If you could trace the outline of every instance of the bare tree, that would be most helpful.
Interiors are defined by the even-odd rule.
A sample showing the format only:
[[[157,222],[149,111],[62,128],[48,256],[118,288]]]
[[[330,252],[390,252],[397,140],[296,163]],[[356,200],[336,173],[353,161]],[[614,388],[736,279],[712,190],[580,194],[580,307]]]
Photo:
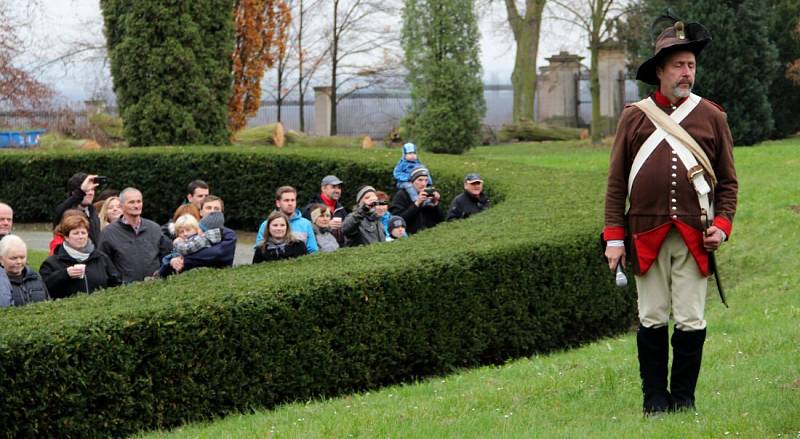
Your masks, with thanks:
[[[113,94],[111,87],[108,52],[105,38],[104,37],[102,16],[92,19],[84,20],[77,25],[82,31],[78,37],[67,39],[59,38],[61,49],[51,58],[46,58],[34,68],[38,71],[43,71],[52,66],[59,65],[61,71],[64,76],[72,74],[76,69],[81,71],[81,75],[86,75],[83,79],[90,90],[91,100],[102,99],[109,105]]]
[[[604,41],[610,37],[613,29],[613,22],[623,14],[622,8],[627,0],[550,0],[557,9],[553,18],[578,27],[587,34],[590,54],[590,90],[592,101],[591,140],[594,145],[601,142],[601,136],[600,91],[598,61],[600,48]]]
[[[25,48],[18,31],[25,23],[19,20],[11,10],[7,1],[0,0],[0,107],[19,113],[25,113],[41,107],[47,104],[54,94],[52,89],[40,81],[27,69],[18,66]]]
[[[327,38],[322,31],[320,20],[313,20],[320,15],[312,12],[319,11],[321,0],[297,0],[289,3],[292,10],[293,19],[289,31],[287,49],[278,54],[275,66],[266,80],[264,87],[277,108],[277,120],[282,121],[282,107],[286,99],[295,92],[299,97],[299,116],[300,130],[305,131],[304,104],[305,95],[312,79],[320,67],[324,64],[328,49]],[[289,78],[296,77],[296,81]]]
[[[392,1],[368,0],[332,0],[332,22],[329,28],[330,57],[331,117],[330,131],[333,136],[337,133],[337,106],[341,99],[358,90],[370,87],[383,82],[398,70],[399,58],[391,53],[399,51],[399,26],[393,27],[383,24],[391,21],[387,19],[396,15],[396,4]],[[374,58],[377,52],[382,52],[382,58]]]
[[[296,29],[296,37],[294,40],[294,48],[297,58],[297,81],[296,86],[298,91],[299,101],[299,127],[301,131],[305,131],[305,119],[304,115],[305,107],[305,96],[310,85],[313,77],[318,70],[323,64],[330,47],[329,45],[322,44],[326,39],[323,33],[309,42],[305,38],[309,25],[306,15],[309,11],[314,9],[320,6],[320,0],[315,0],[311,2],[307,2],[303,0],[299,0],[298,17],[298,25]]]

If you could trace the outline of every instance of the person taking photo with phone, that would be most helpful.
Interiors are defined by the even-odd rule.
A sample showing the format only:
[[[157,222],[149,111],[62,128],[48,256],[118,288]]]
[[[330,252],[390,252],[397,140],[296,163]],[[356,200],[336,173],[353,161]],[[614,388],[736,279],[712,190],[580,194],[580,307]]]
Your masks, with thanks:
[[[70,177],[67,183],[67,198],[54,209],[53,219],[54,237],[50,247],[52,256],[52,251],[63,242],[63,236],[57,233],[57,227],[61,222],[66,211],[72,209],[77,209],[83,212],[88,220],[89,224],[88,232],[90,240],[94,243],[98,243],[101,229],[101,222],[98,214],[93,204],[96,188],[101,184],[107,182],[107,177],[79,172]]]

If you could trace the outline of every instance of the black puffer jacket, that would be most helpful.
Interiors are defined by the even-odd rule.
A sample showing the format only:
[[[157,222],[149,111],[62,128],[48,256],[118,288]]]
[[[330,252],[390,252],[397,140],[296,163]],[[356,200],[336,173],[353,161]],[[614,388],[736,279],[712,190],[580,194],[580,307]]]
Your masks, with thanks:
[[[389,210],[393,215],[397,215],[403,217],[406,222],[406,230],[409,235],[413,234],[424,229],[433,227],[446,219],[440,205],[432,206],[431,205],[419,207],[413,202],[408,194],[405,190],[400,190],[395,195]]]
[[[490,206],[490,202],[483,192],[476,198],[466,191],[465,191],[454,198],[452,202],[448,213],[447,220],[467,218],[473,214],[481,212]]]
[[[252,263],[254,264],[262,262],[293,258],[307,254],[307,249],[305,243],[302,241],[295,241],[282,245],[277,246],[263,245],[257,245]]]
[[[30,266],[26,266],[23,271],[21,276],[9,276],[11,287],[12,298],[14,306],[21,306],[36,302],[47,300],[50,298],[47,288],[40,275],[34,270]]]
[[[40,271],[41,276],[44,280],[50,293],[53,298],[61,298],[70,296],[79,292],[90,293],[98,289],[116,286],[121,284],[120,275],[108,256],[96,249],[90,255],[83,263],[72,258],[61,245],[56,248],[54,255],[47,258],[42,264]],[[74,279],[67,274],[67,268],[79,263],[86,264],[85,278]]]

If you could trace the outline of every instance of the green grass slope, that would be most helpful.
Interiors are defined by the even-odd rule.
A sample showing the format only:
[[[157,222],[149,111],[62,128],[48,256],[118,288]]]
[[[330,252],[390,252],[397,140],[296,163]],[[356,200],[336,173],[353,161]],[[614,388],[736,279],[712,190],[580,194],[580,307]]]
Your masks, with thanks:
[[[508,362],[503,366],[485,367],[410,384],[337,398],[284,405],[274,410],[234,416],[216,422],[183,427],[169,433],[153,433],[143,437],[215,438],[220,437],[280,437],[284,438],[375,437],[429,438],[434,437],[649,438],[800,437],[800,272],[797,261],[800,248],[800,196],[796,183],[800,170],[800,139],[766,143],[752,148],[736,148],[735,155],[740,185],[740,199],[732,239],[718,252],[720,270],[731,308],[727,310],[720,304],[715,287],[710,287],[707,308],[709,331],[697,393],[698,413],[674,414],[653,419],[642,419],[635,337],[631,334],[608,338],[574,350]],[[558,170],[564,176],[578,169],[595,174],[595,181],[575,196],[590,198],[596,206],[602,206],[602,181],[609,150],[553,143],[476,149],[463,157],[464,162],[507,162],[513,173],[516,166],[530,165]],[[600,207],[584,212],[570,212],[565,208],[564,220],[586,221],[600,216]],[[541,214],[534,207],[525,213],[534,216]]]

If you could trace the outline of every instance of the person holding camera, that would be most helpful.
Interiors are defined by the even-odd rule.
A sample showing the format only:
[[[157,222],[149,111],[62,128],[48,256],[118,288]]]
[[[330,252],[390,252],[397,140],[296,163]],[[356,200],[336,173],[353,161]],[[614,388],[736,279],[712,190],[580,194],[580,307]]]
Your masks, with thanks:
[[[342,227],[346,240],[346,246],[353,246],[366,245],[386,241],[383,225],[380,218],[376,212],[376,207],[380,204],[386,204],[386,202],[378,200],[375,187],[370,186],[364,186],[357,192],[357,206],[352,213],[348,214],[343,223]]]
[[[101,184],[107,181],[106,177],[80,172],[71,176],[67,183],[68,198],[54,208],[53,223],[54,231],[61,222],[66,211],[72,209],[77,209],[82,211],[86,216],[89,222],[89,237],[93,243],[97,244],[100,236],[101,228],[101,222],[98,214],[93,204],[96,188]],[[55,246],[51,244],[51,249],[53,249],[63,242],[63,237],[54,232],[54,241]]]
[[[432,187],[428,187],[429,177],[429,173],[427,169],[423,167],[419,167],[412,172],[411,177],[411,181],[420,196],[413,202],[407,191],[403,190],[397,192],[394,197],[391,205],[389,209],[392,214],[403,217],[406,222],[406,232],[410,235],[424,229],[433,227],[445,220],[445,215],[441,208],[440,203],[441,196],[439,192]]]

